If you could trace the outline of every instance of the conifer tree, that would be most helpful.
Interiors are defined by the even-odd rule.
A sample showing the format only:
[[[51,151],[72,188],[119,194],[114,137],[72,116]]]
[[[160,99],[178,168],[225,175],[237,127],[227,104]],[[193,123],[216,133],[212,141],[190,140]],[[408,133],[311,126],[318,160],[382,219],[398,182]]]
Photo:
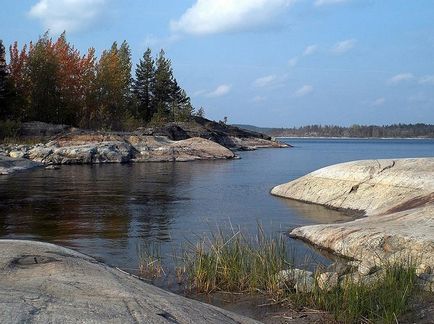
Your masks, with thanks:
[[[133,85],[133,91],[138,101],[138,107],[137,116],[145,121],[150,121],[151,118],[156,111],[153,106],[154,101],[155,89],[155,63],[152,57],[151,49],[148,48],[145,52],[142,58],[137,65],[135,75],[136,76]]]
[[[131,91],[132,80],[131,71],[132,67],[131,56],[131,51],[129,46],[127,42],[123,41],[118,51],[121,72],[123,84],[123,90],[126,98],[128,101]]]
[[[155,119],[160,122],[169,121],[171,116],[170,117],[171,106],[173,95],[172,96],[173,86],[173,73],[170,60],[166,58],[164,50],[161,50],[158,56],[156,61],[155,80],[155,90],[154,101],[153,106],[156,107],[156,114],[158,114]]]

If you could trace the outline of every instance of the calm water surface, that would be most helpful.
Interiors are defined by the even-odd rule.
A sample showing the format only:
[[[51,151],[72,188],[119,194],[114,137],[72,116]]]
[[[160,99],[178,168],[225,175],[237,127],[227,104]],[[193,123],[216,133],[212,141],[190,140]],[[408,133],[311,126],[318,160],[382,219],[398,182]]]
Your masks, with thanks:
[[[240,226],[244,231],[255,233],[259,221],[268,233],[282,232],[297,225],[333,222],[348,220],[346,215],[317,206],[295,202],[274,197],[268,193],[272,187],[296,178],[321,167],[335,163],[361,159],[367,159],[434,156],[434,140],[373,140],[283,139],[296,147],[289,149],[268,149],[238,153],[243,159],[228,161],[203,161],[183,163],[154,163],[123,165],[79,166],[63,166],[60,170],[52,171],[42,169],[0,177],[0,237],[29,239],[47,241],[71,247],[111,264],[132,271],[138,268],[137,246],[151,242],[161,242],[164,256],[170,254],[172,250],[188,241],[194,242],[202,235],[220,225]],[[324,263],[328,261],[304,244],[289,239],[295,250],[303,256],[308,252]]]

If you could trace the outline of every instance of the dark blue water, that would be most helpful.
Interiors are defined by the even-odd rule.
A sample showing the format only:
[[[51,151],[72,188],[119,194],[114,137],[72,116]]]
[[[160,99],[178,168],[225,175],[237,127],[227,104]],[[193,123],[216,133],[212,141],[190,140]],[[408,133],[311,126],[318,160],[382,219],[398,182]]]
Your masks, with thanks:
[[[138,266],[137,245],[161,242],[163,254],[168,255],[175,249],[188,241],[193,242],[217,226],[238,226],[245,232],[255,233],[259,221],[268,233],[279,233],[300,225],[350,220],[349,216],[317,206],[290,201],[270,196],[269,191],[273,186],[289,181],[321,167],[350,160],[434,156],[434,140],[283,139],[295,147],[290,149],[268,149],[239,153],[242,159],[229,161],[204,161],[180,163],[153,163],[122,165],[80,166],[63,166],[60,170],[52,171],[42,169],[0,177],[0,237],[42,240],[68,246],[98,258],[110,264],[134,271]],[[303,256],[311,249],[303,243],[290,241],[294,248]],[[324,262],[328,262],[314,252],[313,256]]]

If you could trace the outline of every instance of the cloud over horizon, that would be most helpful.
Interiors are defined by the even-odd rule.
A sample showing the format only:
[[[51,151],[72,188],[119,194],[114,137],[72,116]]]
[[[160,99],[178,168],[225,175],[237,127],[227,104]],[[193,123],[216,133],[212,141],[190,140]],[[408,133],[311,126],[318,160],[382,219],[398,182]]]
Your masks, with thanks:
[[[264,87],[270,84],[277,79],[276,75],[269,75],[267,76],[261,77],[256,79],[253,84],[257,87]]]
[[[86,29],[88,27],[99,18],[103,11],[106,0],[39,0],[36,4],[32,6],[28,13],[30,17],[40,20],[44,27],[52,32],[57,34],[64,31],[73,32]]]
[[[318,48],[319,47],[315,44],[314,44],[307,46],[304,51],[302,56],[307,56],[312,55],[317,52]]]
[[[434,85],[434,75],[428,75],[421,77],[419,80],[419,84],[425,84]]]
[[[170,25],[172,32],[196,35],[204,35],[247,30],[258,26],[262,26],[270,23],[270,19],[278,15],[297,0],[197,0],[195,4],[185,11],[183,15],[177,20],[171,20]]]
[[[411,73],[400,73],[388,79],[387,82],[388,84],[392,85],[407,81],[414,79],[414,75]]]
[[[337,55],[341,55],[348,52],[349,51],[354,48],[357,42],[357,40],[355,39],[348,39],[336,43],[332,48],[331,50],[332,52],[333,53]]]
[[[382,106],[386,101],[387,100],[383,97],[379,97],[381,98],[378,98],[371,102],[371,106],[374,107]]]
[[[205,97],[212,98],[220,97],[225,95],[229,93],[231,90],[232,86],[227,84],[223,84],[218,86],[217,86],[215,90],[212,91],[205,94]]]
[[[312,85],[304,85],[294,92],[294,96],[297,97],[303,97],[313,92],[314,89]]]

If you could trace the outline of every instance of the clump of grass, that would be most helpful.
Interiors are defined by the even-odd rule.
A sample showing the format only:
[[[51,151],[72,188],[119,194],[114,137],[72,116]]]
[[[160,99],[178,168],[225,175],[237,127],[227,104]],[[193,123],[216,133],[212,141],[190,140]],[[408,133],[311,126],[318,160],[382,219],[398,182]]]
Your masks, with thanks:
[[[155,243],[144,245],[138,247],[140,264],[139,262],[139,274],[143,277],[149,279],[155,279],[160,278],[165,275],[165,271],[163,266],[160,246]]]
[[[296,301],[298,305],[303,305],[327,311],[334,315],[337,321],[345,323],[396,323],[398,317],[406,311],[409,300],[415,291],[415,284],[416,276],[415,267],[410,264],[386,264],[377,275],[377,279],[373,281],[356,279],[357,276],[348,276],[341,281],[340,285],[331,290],[325,289],[321,289],[316,285],[311,293],[305,294],[301,296],[297,294],[290,297],[291,300]]]
[[[283,292],[278,278],[276,274],[280,271],[288,268],[291,264],[284,237],[267,237],[261,226],[258,226],[258,234],[253,237],[248,237],[242,234],[240,230],[226,232],[221,229],[193,245],[184,253],[185,275],[189,289],[199,293],[211,293],[217,291],[221,291],[237,293],[261,293],[269,295],[278,296]]]
[[[291,269],[293,262],[292,251],[288,251],[287,239],[284,235],[266,236],[261,226],[258,226],[258,233],[254,236],[246,236],[239,229],[226,231],[221,228],[184,248],[176,262],[175,277],[190,292],[208,294],[218,292],[252,294],[260,294],[270,298],[273,303],[285,303],[300,308],[312,308],[325,311],[333,315],[338,322],[347,323],[396,323],[398,317],[406,311],[409,300],[415,292],[416,270],[411,260],[400,260],[396,262],[379,265],[380,270],[374,274],[375,278],[360,277],[356,272],[340,278],[338,286],[321,289],[315,279],[312,287],[305,292],[297,291],[293,285],[283,283],[279,271]],[[156,278],[165,274],[163,268],[159,249],[153,245],[142,251],[140,271],[146,277]],[[318,272],[313,276],[317,278]]]

